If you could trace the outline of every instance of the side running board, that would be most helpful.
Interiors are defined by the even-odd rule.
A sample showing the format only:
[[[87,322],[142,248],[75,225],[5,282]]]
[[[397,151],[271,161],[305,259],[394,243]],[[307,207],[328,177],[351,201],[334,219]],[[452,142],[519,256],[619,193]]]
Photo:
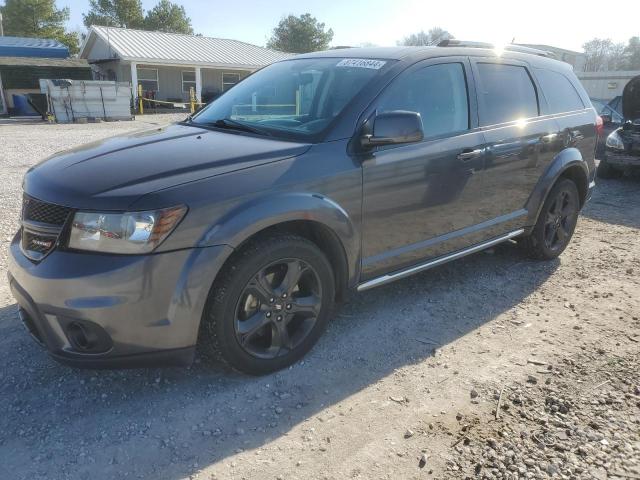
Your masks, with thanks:
[[[441,257],[410,267],[406,269],[384,275],[367,281],[358,285],[357,290],[364,291],[411,275],[437,266],[448,262],[482,250],[516,237],[523,233],[525,229],[520,229],[502,236]]]

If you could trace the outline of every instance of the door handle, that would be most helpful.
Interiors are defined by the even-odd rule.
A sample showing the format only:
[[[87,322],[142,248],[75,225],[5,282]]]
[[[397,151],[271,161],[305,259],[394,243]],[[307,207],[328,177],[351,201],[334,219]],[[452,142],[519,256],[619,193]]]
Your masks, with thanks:
[[[457,158],[462,161],[468,161],[475,158],[479,157],[483,153],[484,149],[465,149],[465,150],[457,155]]]

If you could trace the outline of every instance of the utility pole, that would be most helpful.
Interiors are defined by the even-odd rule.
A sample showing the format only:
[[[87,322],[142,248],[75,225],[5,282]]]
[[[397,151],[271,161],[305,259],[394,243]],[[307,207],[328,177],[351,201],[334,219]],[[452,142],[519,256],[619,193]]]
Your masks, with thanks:
[[[2,13],[0,13],[0,36],[4,36],[3,29],[3,22]]]

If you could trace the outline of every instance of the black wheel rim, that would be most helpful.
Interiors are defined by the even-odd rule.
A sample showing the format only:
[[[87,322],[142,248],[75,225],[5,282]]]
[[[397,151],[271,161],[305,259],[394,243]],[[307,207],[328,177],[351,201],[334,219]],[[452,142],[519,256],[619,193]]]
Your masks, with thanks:
[[[545,246],[551,250],[557,250],[563,247],[569,240],[575,223],[577,208],[576,200],[568,191],[561,191],[552,202],[546,214],[544,234]]]
[[[276,261],[263,268],[254,275],[243,289],[236,306],[234,324],[236,338],[240,346],[248,353],[259,358],[274,358],[286,355],[304,341],[312,330],[320,312],[322,301],[322,290],[318,274],[309,264],[299,259],[291,258]]]

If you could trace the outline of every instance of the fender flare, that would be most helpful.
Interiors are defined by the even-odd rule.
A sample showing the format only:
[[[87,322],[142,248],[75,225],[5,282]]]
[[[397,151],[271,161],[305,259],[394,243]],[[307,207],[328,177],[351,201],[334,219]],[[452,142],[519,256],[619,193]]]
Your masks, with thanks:
[[[236,206],[216,221],[205,233],[199,242],[197,247],[205,247],[217,245],[226,245],[236,249],[248,239],[267,228],[294,221],[314,222],[333,233],[341,245],[347,262],[347,275],[350,286],[356,281],[360,271],[360,237],[352,219],[346,210],[333,200],[319,193],[283,193],[278,195],[261,196]]]
[[[568,170],[577,166],[584,175],[584,185],[578,185],[579,189],[584,188],[584,191],[588,191],[588,187],[589,169],[580,152],[577,148],[567,148],[557,155],[545,171],[534,188],[532,193],[527,201],[526,206],[528,213],[527,225],[531,227],[536,224],[539,215],[543,205],[551,189],[558,179]]]

